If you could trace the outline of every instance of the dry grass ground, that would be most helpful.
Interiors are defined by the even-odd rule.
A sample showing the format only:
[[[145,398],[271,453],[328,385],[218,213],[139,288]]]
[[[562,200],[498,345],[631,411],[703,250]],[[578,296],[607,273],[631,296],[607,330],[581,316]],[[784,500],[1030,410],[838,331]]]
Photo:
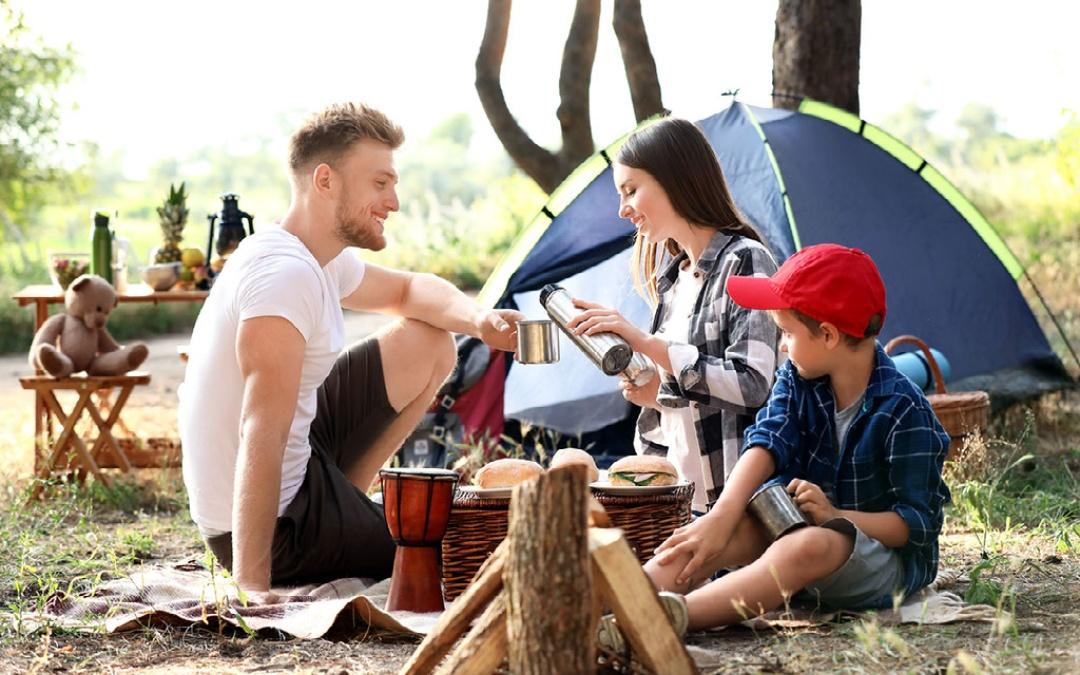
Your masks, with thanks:
[[[812,629],[756,633],[742,628],[690,636],[690,642],[714,653],[717,665],[708,672],[1080,672],[1080,392],[1074,391],[999,417],[988,443],[978,444],[949,477],[954,496],[941,542],[943,565],[963,573],[957,591],[1016,613],[1012,624],[961,623],[942,626],[883,626],[872,620],[844,622]],[[19,625],[20,614],[35,609],[58,588],[83,589],[146,564],[201,555],[203,548],[186,512],[186,500],[177,471],[146,471],[111,493],[99,489],[63,491],[47,503],[23,506],[31,464],[31,400],[27,392],[0,386],[0,580],[0,611],[0,672],[264,672],[371,673],[396,672],[413,649],[416,641],[370,634],[335,640],[283,641],[251,637],[241,632],[221,634],[199,627],[146,630],[111,637],[46,631],[27,632]],[[1046,247],[1052,257],[1031,269],[1075,341],[1080,343],[1080,262],[1074,241]],[[174,383],[159,381],[155,390],[133,401],[128,421],[146,433],[174,431]],[[10,384],[21,369],[18,360],[2,360],[0,373]]]

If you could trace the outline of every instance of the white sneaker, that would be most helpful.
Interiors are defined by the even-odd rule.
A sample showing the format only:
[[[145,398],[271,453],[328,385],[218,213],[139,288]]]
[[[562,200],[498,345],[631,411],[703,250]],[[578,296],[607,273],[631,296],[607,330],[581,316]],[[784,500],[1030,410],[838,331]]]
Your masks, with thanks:
[[[676,634],[681,640],[687,632],[689,619],[688,610],[684,596],[676,593],[661,591],[658,595],[662,605]],[[614,614],[608,614],[601,617],[598,627],[597,636],[597,641],[602,647],[619,654],[627,654],[629,650],[629,645],[624,635],[618,626]]]

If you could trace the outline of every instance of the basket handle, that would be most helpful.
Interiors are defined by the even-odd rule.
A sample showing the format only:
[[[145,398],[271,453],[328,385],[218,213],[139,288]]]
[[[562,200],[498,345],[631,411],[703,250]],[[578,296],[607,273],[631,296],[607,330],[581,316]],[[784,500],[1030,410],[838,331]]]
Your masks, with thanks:
[[[920,339],[912,335],[902,335],[892,339],[885,345],[884,350],[886,353],[891,355],[892,351],[897,347],[904,344],[910,344],[919,348],[922,352],[931,370],[935,385],[935,394],[946,394],[946,390],[943,377],[939,367],[927,344]]]

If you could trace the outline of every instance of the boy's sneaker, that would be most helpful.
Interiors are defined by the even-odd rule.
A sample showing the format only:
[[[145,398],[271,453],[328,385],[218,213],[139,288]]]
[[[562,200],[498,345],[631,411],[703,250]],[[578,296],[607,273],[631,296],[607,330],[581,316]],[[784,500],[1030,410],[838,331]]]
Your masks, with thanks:
[[[677,636],[681,639],[686,635],[689,620],[686,602],[683,595],[670,592],[662,591],[657,594]],[[616,620],[613,614],[608,614],[601,617],[598,627],[597,636],[597,642],[603,647],[618,654],[626,654],[629,650],[629,645],[624,635],[617,625]]]

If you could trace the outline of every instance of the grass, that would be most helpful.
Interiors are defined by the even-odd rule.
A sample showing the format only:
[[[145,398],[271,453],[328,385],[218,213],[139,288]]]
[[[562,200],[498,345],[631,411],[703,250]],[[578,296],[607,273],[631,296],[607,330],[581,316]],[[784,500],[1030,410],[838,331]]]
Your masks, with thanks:
[[[953,495],[941,541],[942,565],[962,572],[956,591],[972,601],[983,601],[997,608],[997,623],[960,623],[941,626],[889,625],[875,617],[820,627],[761,633],[740,629],[691,635],[690,642],[717,655],[717,665],[703,672],[1076,672],[1080,666],[1080,471],[1080,391],[1057,394],[998,415],[986,437],[972,441],[946,474]],[[160,628],[107,637],[47,628],[31,630],[25,619],[58,591],[81,592],[146,565],[205,555],[189,514],[178,471],[146,471],[108,491],[92,482],[85,488],[60,484],[50,500],[25,506],[32,422],[27,401],[0,394],[0,551],[0,612],[0,671],[168,671],[235,672],[300,670],[310,672],[396,672],[414,648],[416,642],[377,635],[334,641],[282,642],[251,638],[242,631],[218,633],[200,627]],[[1008,240],[1058,316],[1074,345],[1080,346],[1080,222],[1037,227],[1041,215],[1024,221],[1008,232]],[[470,217],[443,206],[416,217],[417,228],[443,227],[432,239],[403,240],[389,246],[413,258],[381,262],[421,266],[445,264],[444,274],[482,277],[507,231],[482,240],[472,236]],[[130,408],[129,422],[141,429],[174,430],[175,410]],[[0,340],[30,318],[30,311],[0,302]],[[1036,312],[1052,342],[1074,374],[1080,374],[1046,316]],[[561,444],[559,439],[532,438],[539,455]],[[26,281],[16,273],[6,272],[0,284]],[[446,246],[472,250],[455,254]],[[1021,284],[1032,303],[1037,299]]]
[[[1080,606],[1080,549],[1074,536],[1065,544],[1060,532],[1077,525],[1080,448],[1080,393],[1073,392],[1006,415],[988,438],[971,443],[947,473],[955,502],[949,507],[942,542],[943,565],[963,572],[958,593],[998,608],[999,624],[961,623],[939,626],[890,625],[874,617],[820,627],[761,633],[740,629],[691,635],[691,643],[717,654],[725,666],[703,672],[795,671],[864,672],[1032,672],[1069,672],[1080,659],[1076,606]],[[207,672],[301,669],[309,671],[393,672],[403,664],[416,643],[386,636],[355,637],[344,643],[323,640],[298,643],[253,639],[240,630],[222,634],[203,628],[161,628],[105,637],[50,628],[32,629],[26,618],[58,592],[88,591],[106,580],[127,575],[141,566],[205,555],[188,510],[178,470],[143,472],[110,491],[91,481],[86,487],[59,484],[50,500],[25,507],[27,478],[8,476],[0,497],[0,577],[10,581],[0,590],[0,603],[6,620],[0,628],[0,652],[7,656],[6,668],[98,672],[104,670],[198,669]],[[6,453],[28,452],[11,437],[0,437]]]

